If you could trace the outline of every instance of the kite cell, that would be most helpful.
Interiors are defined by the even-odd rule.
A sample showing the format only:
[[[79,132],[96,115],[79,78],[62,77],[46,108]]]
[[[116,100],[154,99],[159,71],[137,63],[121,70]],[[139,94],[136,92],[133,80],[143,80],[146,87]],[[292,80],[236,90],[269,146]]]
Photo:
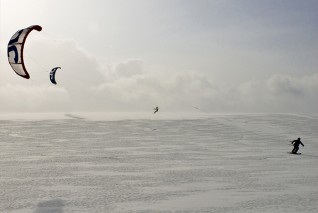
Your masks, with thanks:
[[[56,67],[52,69],[50,73],[50,79],[53,84],[57,84],[55,80],[55,76],[57,69],[61,69],[61,67]]]
[[[24,46],[26,39],[31,31],[34,30],[41,31],[42,27],[38,25],[33,25],[29,27],[18,31],[12,36],[9,43],[8,44],[7,55],[8,53],[8,59],[9,63],[14,71],[20,76],[24,78],[29,79],[30,77],[29,73],[28,73],[24,64],[24,59],[23,54]]]

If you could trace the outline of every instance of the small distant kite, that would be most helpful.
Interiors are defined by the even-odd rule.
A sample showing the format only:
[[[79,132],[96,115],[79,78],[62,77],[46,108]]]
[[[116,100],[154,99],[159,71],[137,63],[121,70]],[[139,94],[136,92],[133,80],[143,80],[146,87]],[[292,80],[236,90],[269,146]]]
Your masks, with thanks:
[[[52,69],[50,73],[50,80],[53,84],[57,84],[55,78],[55,76],[57,69],[61,69],[61,67],[56,67]]]
[[[11,38],[8,44],[7,52],[8,58],[9,63],[16,74],[24,78],[29,79],[30,77],[29,73],[28,73],[24,63],[24,59],[23,54],[24,46],[26,39],[31,31],[34,30],[41,31],[42,27],[38,25],[33,25],[31,26],[20,30],[15,33]]]

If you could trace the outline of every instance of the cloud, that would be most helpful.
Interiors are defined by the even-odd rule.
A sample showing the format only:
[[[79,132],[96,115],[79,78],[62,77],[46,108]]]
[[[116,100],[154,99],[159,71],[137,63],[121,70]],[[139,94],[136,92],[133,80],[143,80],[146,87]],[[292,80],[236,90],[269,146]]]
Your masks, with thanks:
[[[277,94],[287,95],[295,98],[300,97],[304,95],[304,83],[306,83],[307,82],[302,82],[295,78],[283,75],[277,74],[276,74],[266,81],[269,90],[274,93]]]
[[[144,72],[143,67],[144,63],[142,60],[138,59],[130,59],[126,61],[118,64],[115,67],[115,71],[118,76],[123,77],[130,77],[143,74]]]
[[[69,94],[65,89],[61,88],[47,87],[49,86],[41,85],[28,86],[20,85],[7,84],[0,87],[0,98],[2,103],[4,103],[0,105],[0,110],[8,112],[25,111],[37,111],[35,112],[44,111],[62,111],[67,109],[70,103],[69,98]]]
[[[88,31],[92,34],[93,34],[97,35],[100,31],[100,27],[98,23],[90,23],[88,26]]]
[[[122,78],[130,78],[134,76],[138,76],[144,74],[146,71],[144,67],[145,63],[142,59],[135,58],[137,59],[132,58],[126,60],[122,62],[104,64],[101,72],[106,82],[110,82],[118,80]]]
[[[48,39],[34,38],[30,38],[26,46],[24,55],[26,66],[31,76],[30,80],[24,79],[14,74],[10,66],[1,65],[13,76],[5,82],[3,81],[0,87],[0,97],[4,104],[0,108],[3,111],[47,111],[80,110],[89,110],[95,108],[90,105],[90,101],[95,98],[88,91],[91,86],[100,84],[104,82],[104,78],[101,72],[101,68],[95,57],[92,56],[80,48],[74,41],[68,40],[53,41]],[[62,67],[57,71],[56,76],[57,85],[53,85],[49,80],[49,71],[56,66]]]
[[[206,112],[298,112],[318,113],[318,102],[315,91],[318,91],[318,74],[296,77],[280,74],[275,74],[266,79],[260,80],[252,80],[230,85],[207,76],[201,72],[193,70],[175,70],[171,72],[153,69],[141,58],[132,58],[118,62],[111,62],[102,65],[100,61],[93,55],[80,48],[78,44],[70,40],[50,41],[43,39],[30,39],[25,55],[32,55],[32,58],[27,58],[26,62],[31,76],[31,80],[26,80],[14,75],[7,82],[3,82],[0,87],[0,98],[2,103],[0,107],[0,112],[59,111],[151,111],[153,107],[157,105],[164,111],[191,111],[200,110]],[[56,76],[58,84],[54,85],[49,82],[48,71],[55,66],[62,66]]]
[[[270,77],[261,81],[251,81],[240,84],[237,88],[238,94],[240,98],[239,102],[243,106],[241,110],[248,110],[258,112],[285,112],[290,113],[294,112],[301,113],[317,113],[318,100],[317,100],[315,92],[318,88],[318,73],[311,76],[294,77],[280,74],[275,74]]]

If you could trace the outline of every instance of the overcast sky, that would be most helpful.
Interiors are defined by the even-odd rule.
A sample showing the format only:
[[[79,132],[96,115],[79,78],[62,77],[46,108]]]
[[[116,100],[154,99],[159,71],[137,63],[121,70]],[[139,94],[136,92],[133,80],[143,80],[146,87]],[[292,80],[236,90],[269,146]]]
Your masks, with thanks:
[[[312,0],[148,0],[0,0],[0,113],[13,112],[52,112],[97,111],[151,112],[154,107],[158,105],[161,111],[171,112],[186,111],[199,111],[217,113],[264,112],[283,113],[318,113],[318,107],[318,0]],[[34,31],[30,33],[25,46],[25,63],[31,78],[27,80],[15,74],[8,63],[6,51],[8,41],[17,30],[36,24],[42,26],[42,32]],[[50,84],[48,71],[57,66],[63,67],[58,72],[56,77],[57,85]]]

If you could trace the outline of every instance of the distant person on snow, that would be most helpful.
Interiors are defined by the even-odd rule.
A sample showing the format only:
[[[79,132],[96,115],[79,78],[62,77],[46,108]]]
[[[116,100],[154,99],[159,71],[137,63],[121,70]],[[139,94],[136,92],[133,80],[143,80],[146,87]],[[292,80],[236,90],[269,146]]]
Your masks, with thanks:
[[[298,149],[299,151],[299,147],[300,143],[304,148],[304,145],[301,141],[299,137],[297,140],[295,140],[291,141],[291,143],[294,147],[292,151],[293,154],[297,154]]]
[[[157,105],[154,109],[154,114],[158,112],[159,109]]]

